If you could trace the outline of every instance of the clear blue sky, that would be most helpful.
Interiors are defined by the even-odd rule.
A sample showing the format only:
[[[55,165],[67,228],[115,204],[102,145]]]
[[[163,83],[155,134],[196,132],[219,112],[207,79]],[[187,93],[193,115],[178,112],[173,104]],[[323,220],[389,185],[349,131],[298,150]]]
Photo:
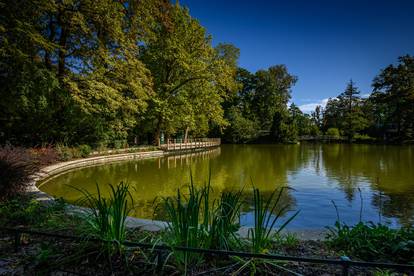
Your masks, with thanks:
[[[328,97],[334,97],[343,91],[348,81],[352,78],[360,89],[362,94],[370,94],[372,80],[382,68],[397,61],[398,56],[409,54],[414,55],[414,0],[391,0],[387,1],[373,0],[316,0],[312,1],[286,0],[281,1],[273,0],[179,0],[180,4],[188,7],[192,16],[198,19],[212,36],[214,45],[220,42],[232,43],[241,50],[239,66],[247,69],[252,72],[278,64],[285,64],[291,73],[298,76],[299,80],[292,91],[292,101],[301,106],[304,111],[308,111]]]

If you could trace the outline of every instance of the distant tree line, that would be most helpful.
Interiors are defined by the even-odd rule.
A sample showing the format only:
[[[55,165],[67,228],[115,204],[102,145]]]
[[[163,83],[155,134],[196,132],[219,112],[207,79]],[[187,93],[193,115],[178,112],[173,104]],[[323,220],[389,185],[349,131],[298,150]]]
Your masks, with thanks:
[[[368,97],[361,97],[360,91],[351,79],[347,85],[344,91],[334,98],[330,98],[325,107],[319,106],[310,114],[305,114],[293,103],[288,106],[288,102],[290,98],[290,89],[297,79],[289,74],[284,66],[275,66],[265,70],[261,70],[253,74],[243,69],[238,69],[236,79],[242,86],[232,98],[224,103],[225,117],[230,124],[224,132],[224,136],[227,141],[236,143],[259,142],[263,140],[269,142],[294,142],[301,136],[320,136],[324,135],[342,137],[351,142],[355,141],[370,142],[376,141],[383,142],[414,142],[414,57],[408,55],[400,57],[397,65],[390,65],[381,71],[372,83],[373,91]]]
[[[350,82],[345,92],[328,102],[325,108],[318,107],[311,115],[305,114],[293,103],[289,105],[292,86],[298,81],[283,64],[253,73],[238,67],[239,49],[229,43],[212,46],[211,37],[196,19],[192,18],[187,9],[168,0],[72,0],[64,1],[35,0],[21,1],[1,0],[0,8],[0,144],[10,143],[27,146],[62,143],[69,145],[85,144],[94,145],[102,144],[109,145],[119,140],[140,143],[157,143],[161,138],[178,137],[185,139],[190,136],[221,136],[225,141],[236,143],[259,142],[294,142],[302,135],[318,135],[336,131],[351,140],[360,135],[404,141],[413,139],[414,103],[413,57],[409,56],[401,57],[398,65],[385,68],[374,81],[374,91],[368,99],[362,99],[354,83]]]
[[[400,57],[397,65],[390,65],[381,71],[379,75],[374,79],[372,84],[373,90],[369,97],[362,98],[358,89],[352,79],[348,84],[344,92],[335,98],[329,99],[327,104],[323,111],[320,106],[311,114],[315,121],[319,125],[322,132],[326,132],[330,129],[337,129],[339,134],[345,136],[350,142],[354,139],[367,140],[376,140],[392,142],[414,142],[414,57],[408,55]]]

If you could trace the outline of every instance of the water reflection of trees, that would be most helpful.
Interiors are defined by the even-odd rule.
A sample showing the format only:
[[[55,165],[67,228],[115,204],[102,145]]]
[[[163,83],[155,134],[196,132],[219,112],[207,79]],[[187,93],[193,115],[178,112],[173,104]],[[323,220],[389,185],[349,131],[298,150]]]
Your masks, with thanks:
[[[268,193],[277,188],[289,185],[289,178],[305,171],[315,172],[322,180],[327,179],[330,183],[337,184],[349,201],[354,200],[359,184],[367,185],[373,192],[371,206],[380,210],[380,199],[376,194],[382,193],[382,212],[385,217],[396,217],[405,225],[412,223],[414,216],[414,147],[399,146],[351,145],[329,144],[324,145],[312,144],[297,145],[226,145],[211,151],[154,159],[131,161],[86,168],[66,173],[51,180],[49,184],[41,188],[52,195],[61,196],[69,200],[75,200],[80,194],[66,185],[71,185],[94,192],[98,183],[103,194],[109,194],[109,184],[116,184],[123,180],[129,183],[137,205],[136,216],[152,218],[154,198],[175,195],[177,188],[189,185],[191,169],[196,186],[207,182],[210,169],[212,173],[211,186],[216,197],[224,190],[245,188],[246,193],[250,191],[252,183],[264,193]],[[283,195],[283,202],[289,205],[291,210],[296,208],[297,204],[290,190]],[[248,211],[251,202],[247,202],[243,210]],[[250,197],[249,193],[245,197],[247,201]],[[305,174],[299,177],[309,177]]]
[[[273,190],[287,185],[287,172],[297,170],[301,163],[300,160],[301,150],[299,146],[239,146],[225,145],[212,151],[172,156],[156,159],[125,162],[103,165],[77,170],[67,173],[52,180],[42,189],[53,195],[62,196],[71,202],[81,196],[76,190],[68,188],[68,184],[91,192],[95,191],[97,182],[103,195],[109,194],[109,184],[117,184],[121,180],[129,183],[133,196],[136,200],[136,216],[151,218],[153,214],[153,206],[154,198],[158,198],[175,195],[178,188],[183,188],[190,183],[190,170],[192,173],[195,184],[199,186],[204,185],[208,180],[210,169],[212,173],[211,184],[213,191],[213,198],[217,198],[222,190],[238,190],[244,188],[246,193],[245,197],[247,203],[244,208],[249,209],[250,204],[247,200],[250,196],[252,182],[264,193],[268,193]],[[284,192],[282,198],[282,202],[289,205],[292,210],[296,204],[289,192]]]
[[[402,225],[413,224],[414,212],[414,147],[410,146],[393,146],[371,145],[361,145],[329,144],[322,146],[323,165],[326,171],[328,177],[338,182],[341,188],[345,193],[348,200],[352,200],[357,192],[358,185],[362,182],[368,183],[371,189],[374,193],[371,204],[377,208],[382,210],[384,217],[397,217]],[[381,201],[379,196],[380,192],[382,195],[382,206],[379,205]]]

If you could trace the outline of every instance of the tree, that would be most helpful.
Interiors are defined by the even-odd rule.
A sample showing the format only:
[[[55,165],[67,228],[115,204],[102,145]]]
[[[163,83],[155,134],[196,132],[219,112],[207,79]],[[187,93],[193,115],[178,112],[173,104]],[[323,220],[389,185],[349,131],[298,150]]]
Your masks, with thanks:
[[[225,132],[226,140],[233,143],[246,143],[252,141],[257,138],[258,132],[259,130],[256,122],[249,119],[243,116],[242,113],[237,106],[233,106],[229,109],[227,117],[229,124]]]
[[[361,100],[359,96],[360,92],[357,88],[352,80],[350,80],[345,91],[338,96],[339,101],[342,115],[342,119],[341,128],[348,139],[348,141],[351,141],[353,137],[358,131],[363,130],[367,126],[367,122],[361,109]]]
[[[323,119],[323,128],[326,130],[330,128],[337,128],[351,141],[355,134],[363,130],[368,126],[368,122],[362,109],[364,102],[359,96],[360,93],[352,80],[350,80],[344,92],[340,94],[337,98],[332,99],[330,98],[325,108]]]
[[[238,88],[234,78],[236,69],[229,64],[228,55],[223,56],[211,46],[211,37],[207,36],[204,28],[194,19],[190,15],[188,11],[177,4],[168,6],[166,14],[168,18],[169,25],[159,23],[154,29],[154,34],[143,47],[142,58],[154,77],[154,83],[155,95],[151,98],[149,114],[146,118],[147,123],[152,125],[155,134],[154,139],[157,143],[162,129],[169,135],[174,134],[180,130],[185,130],[185,137],[189,131],[201,134],[207,132],[210,122],[219,126],[225,126],[226,122],[223,117],[222,102],[227,96]]]
[[[319,129],[322,128],[323,122],[323,111],[321,105],[317,105],[315,109],[316,110],[311,113],[312,120],[314,123]]]
[[[286,66],[282,65],[271,66],[268,70],[260,70],[255,74],[256,80],[256,85],[254,95],[252,100],[253,102],[253,109],[259,119],[261,130],[269,131],[272,125],[280,119],[278,118],[274,119],[275,114],[278,112],[278,117],[283,117],[287,110],[287,103],[290,98],[291,88],[297,81],[297,77],[290,75],[287,70]]]
[[[13,98],[13,93],[29,95],[28,101],[36,101],[39,96],[36,79],[43,73],[49,80],[45,92],[41,92],[44,110],[50,110],[48,117],[54,133],[49,133],[48,139],[71,142],[88,137],[92,139],[114,139],[125,138],[128,132],[136,122],[136,118],[145,110],[148,97],[152,94],[150,73],[139,59],[137,42],[141,36],[141,31],[147,29],[142,25],[143,12],[154,1],[75,1],[59,1],[34,0],[30,1],[7,1],[3,4],[0,24],[2,33],[1,62],[11,74],[2,75],[2,82],[10,84],[1,92]],[[39,136],[32,137],[32,143],[48,142]],[[36,71],[35,78],[23,74]],[[27,136],[31,135],[37,130],[27,129]],[[30,111],[37,114],[39,104]],[[8,110],[15,113],[15,119],[22,116],[18,112]],[[10,80],[25,80],[19,84]]]
[[[399,58],[398,61],[398,66],[390,65],[381,71],[381,73],[374,79],[373,84],[374,92],[371,98],[381,107],[379,111],[383,118],[380,123],[382,124],[386,124],[385,128],[389,130],[395,127],[396,131],[396,137],[399,141],[414,139],[414,57],[407,55]]]

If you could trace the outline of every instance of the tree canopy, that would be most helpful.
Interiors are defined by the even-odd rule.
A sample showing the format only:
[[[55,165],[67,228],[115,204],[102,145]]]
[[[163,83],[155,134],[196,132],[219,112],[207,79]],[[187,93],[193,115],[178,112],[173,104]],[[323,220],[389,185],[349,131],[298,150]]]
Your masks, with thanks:
[[[22,1],[0,0],[0,142],[29,146],[60,143],[72,145],[87,143],[91,145],[110,144],[120,140],[125,141],[158,143],[163,133],[165,137],[220,136],[227,142],[241,143],[254,142],[295,142],[300,136],[325,134],[328,129],[335,129],[350,141],[362,135],[402,142],[414,140],[414,59],[410,56],[400,57],[398,64],[385,67],[373,81],[373,92],[369,98],[361,98],[355,83],[350,80],[344,92],[329,100],[325,108],[319,107],[310,115],[304,113],[291,101],[291,91],[298,79],[285,65],[277,64],[253,73],[239,67],[240,49],[229,43],[212,44],[212,37],[197,19],[193,18],[187,8],[167,0],[69,0],[65,1],[33,0]]]

